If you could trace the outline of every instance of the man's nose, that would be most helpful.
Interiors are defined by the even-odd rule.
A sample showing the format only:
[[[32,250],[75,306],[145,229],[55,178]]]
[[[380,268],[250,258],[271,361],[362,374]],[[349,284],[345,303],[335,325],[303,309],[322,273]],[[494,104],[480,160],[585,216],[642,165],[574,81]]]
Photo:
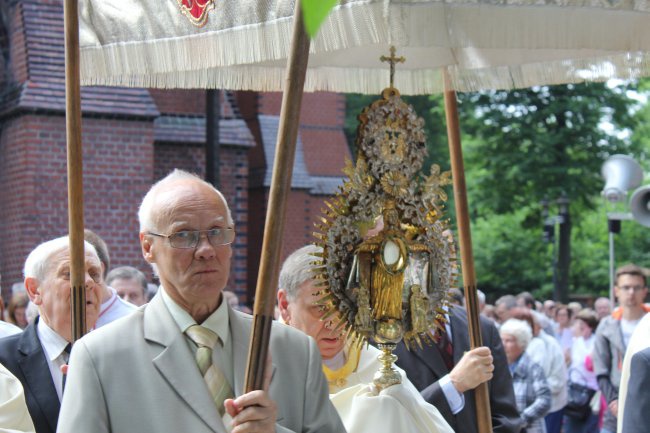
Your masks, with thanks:
[[[325,328],[331,331],[334,328],[333,321],[330,317],[330,319],[326,319],[324,324]]]
[[[85,275],[85,285],[87,289],[94,287],[92,286],[98,283],[92,278],[88,272],[86,272]]]
[[[216,253],[215,248],[211,243],[208,237],[207,233],[200,233],[200,235],[197,246],[195,252],[196,255],[202,258],[210,258],[214,257]]]

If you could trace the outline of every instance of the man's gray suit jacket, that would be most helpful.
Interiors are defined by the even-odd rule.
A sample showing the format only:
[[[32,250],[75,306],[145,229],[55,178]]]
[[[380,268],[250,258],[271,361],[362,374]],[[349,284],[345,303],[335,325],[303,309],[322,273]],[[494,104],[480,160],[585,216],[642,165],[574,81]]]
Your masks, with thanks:
[[[152,433],[207,432],[226,433],[216,407],[211,398],[187,342],[158,294],[151,303],[138,309],[135,313],[90,333],[75,344],[70,361],[70,371],[62,404],[57,433],[91,433]],[[329,400],[327,383],[322,372],[320,354],[314,341],[291,327],[273,323],[270,346],[274,370],[269,392],[278,407],[276,427],[277,433],[300,432],[345,432],[341,420]],[[233,347],[234,389],[236,396],[242,395],[252,317],[229,309],[229,323]]]

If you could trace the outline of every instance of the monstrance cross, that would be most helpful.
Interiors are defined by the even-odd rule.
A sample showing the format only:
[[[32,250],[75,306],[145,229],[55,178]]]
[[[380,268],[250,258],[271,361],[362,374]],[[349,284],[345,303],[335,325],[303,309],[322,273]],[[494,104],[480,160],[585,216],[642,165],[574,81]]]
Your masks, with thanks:
[[[391,53],[390,57],[385,56],[381,56],[380,59],[381,62],[389,62],[390,66],[390,87],[393,88],[394,86],[394,81],[395,67],[396,63],[401,63],[405,62],[405,58],[403,56],[397,57],[395,56],[396,50],[395,46],[390,46],[390,53]]]

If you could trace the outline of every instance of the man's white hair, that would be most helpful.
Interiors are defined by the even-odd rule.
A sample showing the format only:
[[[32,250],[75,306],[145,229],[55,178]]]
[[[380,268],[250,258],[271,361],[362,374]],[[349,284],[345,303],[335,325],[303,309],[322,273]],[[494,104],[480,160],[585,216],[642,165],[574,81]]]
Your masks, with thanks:
[[[54,255],[64,250],[69,249],[69,236],[63,236],[40,244],[30,252],[24,264],[23,273],[24,278],[34,278],[41,282],[45,279],[48,271],[49,259]],[[97,256],[96,249],[88,242],[84,240],[84,245],[85,251],[91,251]]]
[[[522,320],[516,319],[509,319],[500,327],[499,331],[501,335],[507,334],[515,337],[520,348],[525,351],[532,338],[532,331],[529,324]]]
[[[323,248],[313,245],[307,245],[295,251],[287,257],[282,266],[279,278],[279,288],[284,289],[287,293],[287,297],[289,301],[293,301],[297,298],[300,285],[312,279],[314,275],[313,271],[314,267],[313,262],[317,260],[313,253],[321,253]]]
[[[212,189],[218,195],[225,205],[227,212],[227,222],[230,226],[234,225],[230,209],[226,200],[222,193],[212,185],[194,174],[178,169],[174,169],[171,173],[154,184],[149,190],[144,197],[139,208],[138,216],[140,225],[140,232],[155,231],[159,230],[154,221],[152,213],[157,194],[163,191],[172,184],[181,180],[194,180]]]

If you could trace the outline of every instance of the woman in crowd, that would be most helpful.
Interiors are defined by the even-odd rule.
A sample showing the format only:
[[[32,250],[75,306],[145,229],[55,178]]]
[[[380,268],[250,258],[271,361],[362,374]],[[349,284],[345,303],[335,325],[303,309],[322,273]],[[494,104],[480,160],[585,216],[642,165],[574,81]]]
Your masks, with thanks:
[[[596,337],[595,333],[598,323],[598,319],[596,313],[588,309],[585,309],[576,315],[576,327],[578,335],[574,339],[571,351],[571,363],[568,372],[570,381],[586,386],[596,391],[598,390],[598,386],[595,374],[594,374],[590,359]],[[565,416],[565,433],[596,433],[599,431],[598,426],[598,418],[596,414],[591,413],[584,419],[580,419],[570,416]]]
[[[567,359],[567,365],[570,361],[570,357],[571,347],[573,343],[573,332],[571,328],[572,310],[567,305],[561,304],[557,306],[555,313],[555,320],[558,326],[556,333],[556,337],[560,343],[565,354],[565,358]]]
[[[525,423],[526,433],[546,433],[544,418],[551,406],[551,393],[545,376],[542,367],[535,363],[526,355],[525,351],[532,338],[532,332],[528,323],[515,319],[509,319],[500,327],[500,333],[509,366],[513,379],[513,385],[517,406],[521,416]]]
[[[29,298],[26,293],[22,292],[14,294],[11,298],[7,308],[8,321],[13,324],[23,329],[28,325],[28,322],[26,314],[26,310],[29,302]]]

